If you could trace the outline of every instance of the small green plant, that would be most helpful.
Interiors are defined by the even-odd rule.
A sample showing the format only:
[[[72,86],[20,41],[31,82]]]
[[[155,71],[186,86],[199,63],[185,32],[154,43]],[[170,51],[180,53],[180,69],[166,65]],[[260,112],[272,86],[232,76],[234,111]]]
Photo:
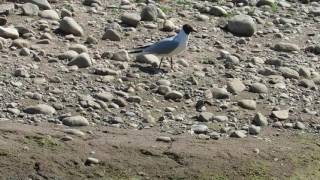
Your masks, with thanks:
[[[277,12],[279,8],[278,4],[276,3],[272,3],[271,5],[271,9],[273,12]]]
[[[144,3],[146,1],[144,0],[135,0],[135,3]]]
[[[225,16],[225,17],[229,18],[234,16],[238,14],[237,13],[236,11],[232,11],[228,12]]]
[[[184,6],[192,4],[191,3],[191,2],[187,0],[176,0],[176,3],[180,5],[184,5]]]
[[[255,14],[256,8],[254,7],[252,8],[248,11],[248,15],[252,15],[251,16]]]
[[[72,5],[68,4],[64,4],[63,7],[68,10],[72,12],[74,12],[74,9]]]
[[[166,14],[171,12],[173,10],[169,7],[161,6],[160,9]]]
[[[59,145],[57,141],[50,136],[44,136],[46,137],[38,136],[26,136],[26,139],[32,142],[41,147],[52,148],[54,148],[58,146]]]

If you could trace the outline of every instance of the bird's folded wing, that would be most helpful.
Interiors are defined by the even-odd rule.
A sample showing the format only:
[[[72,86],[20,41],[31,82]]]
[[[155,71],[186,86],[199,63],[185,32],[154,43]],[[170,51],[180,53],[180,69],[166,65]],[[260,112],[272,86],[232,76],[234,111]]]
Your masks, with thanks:
[[[169,39],[165,39],[165,40],[160,41],[148,47],[143,50],[144,53],[156,54],[163,55],[168,54],[174,51],[179,45],[179,43],[180,42]]]

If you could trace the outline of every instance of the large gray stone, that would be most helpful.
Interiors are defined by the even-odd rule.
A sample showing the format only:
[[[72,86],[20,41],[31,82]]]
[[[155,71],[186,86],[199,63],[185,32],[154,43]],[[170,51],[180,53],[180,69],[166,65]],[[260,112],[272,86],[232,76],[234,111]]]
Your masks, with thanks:
[[[72,34],[76,36],[81,36],[85,33],[84,32],[82,28],[73,18],[69,17],[65,17],[61,20],[60,24],[59,29],[66,34]]]
[[[250,16],[246,15],[236,15],[229,20],[228,23],[227,27],[230,32],[237,36],[242,36],[249,37],[253,35],[255,33],[256,29],[256,25],[254,21]]]
[[[53,107],[46,104],[39,104],[34,106],[30,106],[26,107],[23,111],[26,113],[31,114],[48,114],[46,115],[54,114],[56,111]]]
[[[1,27],[0,25],[0,37],[4,38],[17,39],[19,36],[18,30],[12,27]]]
[[[39,6],[40,9],[45,9],[43,10],[51,9],[51,7],[50,3],[46,0],[26,0],[24,1],[29,2],[38,6]]]
[[[68,64],[70,66],[76,65],[77,66],[80,68],[84,68],[89,67],[92,65],[92,61],[89,55],[90,54],[84,53],[82,53],[80,54],[71,60]]]
[[[37,16],[39,12],[39,7],[37,5],[30,3],[26,3],[21,6],[22,12],[23,15],[30,16]]]
[[[88,120],[85,117],[81,116],[70,116],[72,117],[67,117],[62,120],[62,122],[64,125],[71,126],[88,126],[89,124]]]

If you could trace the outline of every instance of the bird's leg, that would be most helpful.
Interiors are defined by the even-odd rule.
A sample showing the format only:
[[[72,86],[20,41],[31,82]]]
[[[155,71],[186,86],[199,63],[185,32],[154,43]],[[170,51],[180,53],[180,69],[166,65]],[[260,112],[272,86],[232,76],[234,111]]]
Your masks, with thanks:
[[[173,57],[170,57],[171,67],[172,70],[173,68]]]
[[[160,70],[162,61],[163,61],[164,57],[162,57],[160,61],[158,69]]]

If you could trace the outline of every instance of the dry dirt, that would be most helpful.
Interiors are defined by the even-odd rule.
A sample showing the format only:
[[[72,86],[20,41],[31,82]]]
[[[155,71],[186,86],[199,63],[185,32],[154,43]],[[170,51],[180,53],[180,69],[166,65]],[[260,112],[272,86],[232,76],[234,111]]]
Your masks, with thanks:
[[[172,144],[157,142],[156,138],[164,133],[156,133],[152,130],[123,130],[116,128],[98,127],[84,128],[83,132],[93,132],[82,138],[76,138],[72,141],[64,141],[60,140],[66,135],[61,131],[61,126],[42,123],[38,126],[7,122],[0,122],[0,143],[1,179],[125,179],[317,179],[319,175],[320,142],[316,136],[295,132],[282,132],[280,137],[279,132],[271,129],[266,129],[260,138],[252,137],[241,139],[232,139],[225,141],[211,141],[201,140],[184,135],[175,136]],[[86,159],[91,156],[98,158],[101,162],[97,165],[86,165]],[[258,154],[255,150],[257,147],[260,151]],[[94,150],[94,154],[89,153]]]

